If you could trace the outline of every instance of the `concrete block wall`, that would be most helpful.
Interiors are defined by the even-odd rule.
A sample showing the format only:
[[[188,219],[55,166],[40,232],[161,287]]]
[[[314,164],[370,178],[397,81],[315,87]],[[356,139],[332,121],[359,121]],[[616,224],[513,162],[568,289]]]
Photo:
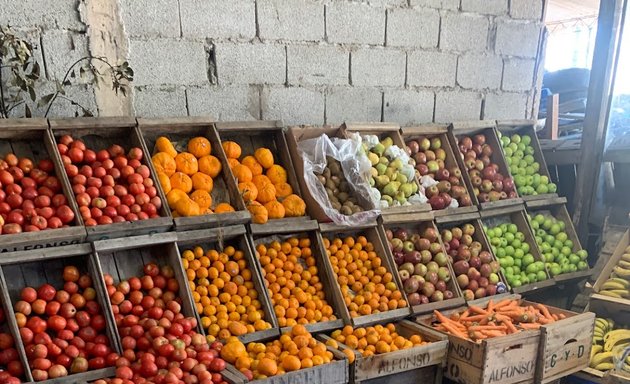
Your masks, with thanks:
[[[210,115],[222,120],[247,119],[282,119],[289,124],[334,124],[349,120],[391,121],[404,124],[477,119],[530,117],[535,92],[539,38],[542,27],[543,0],[120,0],[101,0],[117,3],[127,43],[121,55],[129,60],[136,73],[131,101],[133,111],[137,116]],[[0,17],[5,3],[33,13],[28,17],[25,11],[12,12],[12,25],[34,24],[42,35],[44,54],[50,54],[50,72],[62,68],[73,56],[66,47],[71,46],[80,51],[88,48],[83,34],[91,21],[82,19],[78,0],[57,0],[44,11],[37,0],[0,0]],[[55,52],[46,52],[47,43]],[[69,37],[78,43],[67,44]]]

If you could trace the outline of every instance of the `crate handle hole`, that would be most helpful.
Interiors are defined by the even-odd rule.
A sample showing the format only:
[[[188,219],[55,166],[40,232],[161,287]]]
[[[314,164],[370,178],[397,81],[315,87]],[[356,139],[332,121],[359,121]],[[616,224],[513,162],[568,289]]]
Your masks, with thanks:
[[[566,341],[564,345],[566,345],[577,342],[577,340],[575,339],[568,339],[570,340]]]
[[[515,350],[520,349],[523,347],[523,344],[519,344],[511,346],[505,348],[503,352],[507,352],[511,350]]]

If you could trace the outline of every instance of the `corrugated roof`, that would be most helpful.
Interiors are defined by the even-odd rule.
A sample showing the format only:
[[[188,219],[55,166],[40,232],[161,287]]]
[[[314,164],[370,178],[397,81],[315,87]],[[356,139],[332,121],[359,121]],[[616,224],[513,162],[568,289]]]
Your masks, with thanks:
[[[548,24],[553,23],[559,23],[582,18],[592,18],[597,16],[600,2],[599,0],[549,0],[547,9],[545,22]]]

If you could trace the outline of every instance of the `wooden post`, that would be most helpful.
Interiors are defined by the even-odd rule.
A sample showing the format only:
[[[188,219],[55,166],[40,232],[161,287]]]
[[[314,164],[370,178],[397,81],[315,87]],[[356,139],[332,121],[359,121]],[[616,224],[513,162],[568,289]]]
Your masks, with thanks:
[[[545,127],[545,138],[552,140],[558,140],[558,125],[559,103],[559,94],[552,94],[547,99],[547,107],[546,109],[547,113]]]
[[[586,239],[588,234],[588,221],[600,171],[600,164],[602,159],[607,128],[609,109],[612,93],[612,88],[618,55],[622,24],[627,3],[626,0],[600,1],[598,28],[591,73],[582,139],[582,159],[579,167],[576,188],[574,221],[581,239]]]

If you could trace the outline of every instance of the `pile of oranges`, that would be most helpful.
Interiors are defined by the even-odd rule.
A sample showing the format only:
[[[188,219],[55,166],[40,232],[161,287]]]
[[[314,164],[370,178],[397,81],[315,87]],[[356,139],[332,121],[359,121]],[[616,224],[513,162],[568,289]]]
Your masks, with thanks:
[[[322,283],[319,278],[316,260],[312,253],[310,239],[306,237],[300,238],[292,237],[283,242],[275,241],[268,244],[259,244],[256,249],[262,267],[262,271],[274,308],[280,327],[327,321],[336,319],[331,306],[326,301]]]
[[[359,351],[363,357],[387,353],[399,350],[407,349],[428,343],[423,341],[421,336],[417,334],[412,335],[408,338],[398,334],[395,326],[392,322],[386,325],[378,325],[367,327],[354,328],[346,325],[343,329],[334,331],[331,335],[332,339],[327,342],[327,344],[337,349],[339,342],[344,344],[352,350],[347,349],[343,351],[350,360],[354,359],[353,349]]]
[[[212,145],[206,137],[195,137],[188,141],[187,151],[178,152],[172,142],[166,136],[161,136],[156,141],[152,162],[156,170],[160,184],[166,196],[174,217],[183,217],[214,213],[234,212],[234,208],[227,202],[214,202],[211,194],[214,188],[214,180],[221,174],[222,168],[220,160],[212,154]]]
[[[374,250],[373,244],[367,241],[366,236],[346,236],[343,240],[337,237],[333,239],[324,238],[324,245],[343,295],[345,303],[352,317],[374,314],[408,306],[396,284],[392,274],[382,264],[382,259]]]
[[[225,247],[222,252],[212,249],[205,251],[201,246],[197,246],[192,249],[185,250],[182,254],[182,260],[197,311],[201,318],[201,325],[206,331],[208,341],[224,340],[232,336],[240,336],[244,334],[271,328],[271,324],[264,320],[264,313],[252,280],[252,273],[247,264],[243,251],[235,249],[232,245]]]
[[[230,338],[221,350],[221,358],[234,365],[250,379],[261,379],[328,363],[333,360],[333,356],[324,344],[314,339],[304,326],[296,325],[288,332],[282,335],[279,339],[266,343],[250,343],[245,347],[237,338]]]
[[[280,219],[286,217],[297,217],[305,215],[306,206],[303,200],[295,194],[291,186],[287,181],[287,172],[285,168],[275,162],[272,152],[267,148],[257,148],[253,154],[241,157],[242,151],[238,143],[231,141],[225,141],[222,145],[227,157],[230,167],[238,185],[239,190],[252,216],[252,222],[259,224],[264,224],[270,219]]]

